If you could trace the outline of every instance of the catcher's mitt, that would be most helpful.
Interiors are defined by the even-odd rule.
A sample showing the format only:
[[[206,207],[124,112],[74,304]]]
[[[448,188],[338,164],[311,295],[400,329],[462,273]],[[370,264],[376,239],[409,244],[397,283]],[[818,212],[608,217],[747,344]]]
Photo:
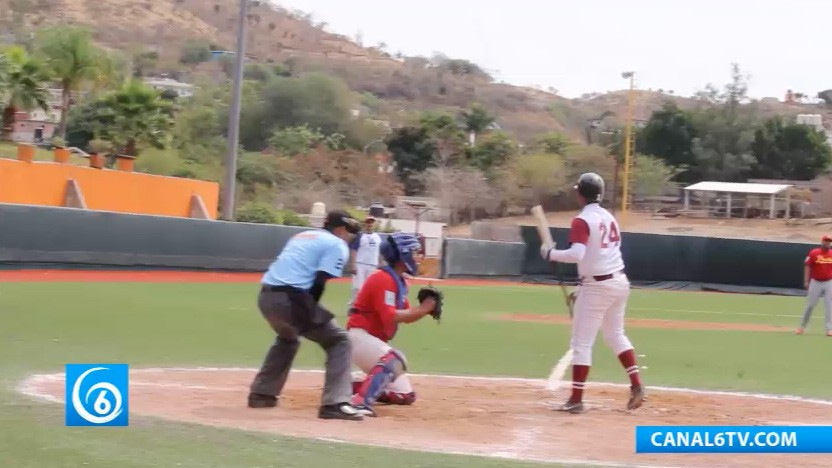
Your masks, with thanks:
[[[429,314],[437,321],[441,320],[443,300],[443,293],[437,289],[429,286],[430,287],[425,287],[419,290],[417,297],[418,302],[421,304],[429,297],[433,297],[436,302],[433,311]]]
[[[573,318],[574,312],[574,306],[576,299],[577,294],[574,290],[568,294],[567,299],[567,305],[570,318],[571,319]]]

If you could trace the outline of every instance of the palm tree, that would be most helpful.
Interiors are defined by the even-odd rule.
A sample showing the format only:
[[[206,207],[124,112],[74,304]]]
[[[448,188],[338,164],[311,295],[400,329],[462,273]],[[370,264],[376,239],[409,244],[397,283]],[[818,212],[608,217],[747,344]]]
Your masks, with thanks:
[[[29,111],[39,107],[48,113],[48,93],[44,87],[44,83],[48,80],[43,64],[27,54],[24,48],[18,46],[14,46],[4,50],[2,54],[2,63],[0,72],[3,76],[0,89],[0,100],[4,103],[0,133],[3,139],[9,139],[15,119],[16,113],[20,111]]]
[[[159,148],[164,147],[164,141],[173,124],[173,107],[170,102],[162,98],[160,93],[138,80],[132,80],[125,83],[120,89],[105,96],[100,102],[102,113],[102,123],[109,123],[97,129],[101,136],[114,143],[117,151],[121,154],[132,156],[137,156],[143,146],[147,145]]]
[[[71,92],[80,90],[83,86],[100,82],[105,78],[110,67],[107,66],[108,56],[103,50],[94,45],[91,33],[87,30],[72,26],[56,26],[43,29],[38,38],[38,52],[44,59],[45,64],[55,80],[60,83],[62,93],[61,108],[61,116],[56,134],[65,138],[67,115],[72,105]]]
[[[474,104],[470,110],[461,112],[461,115],[464,129],[469,133],[469,142],[471,146],[475,145],[477,136],[489,129],[496,123],[496,117],[491,114],[482,106],[478,104]]]

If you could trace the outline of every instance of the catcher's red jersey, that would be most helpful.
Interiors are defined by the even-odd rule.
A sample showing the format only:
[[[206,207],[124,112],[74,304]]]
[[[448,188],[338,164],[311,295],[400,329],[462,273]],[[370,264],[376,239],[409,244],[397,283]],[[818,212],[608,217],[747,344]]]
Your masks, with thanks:
[[[397,329],[397,325],[394,319],[397,310],[396,305],[397,285],[394,279],[385,270],[378,270],[367,279],[361,288],[353,304],[353,310],[348,318],[346,329],[359,328],[366,330],[370,334],[383,341],[387,342],[395,336]],[[404,309],[410,308],[409,300],[404,298]]]

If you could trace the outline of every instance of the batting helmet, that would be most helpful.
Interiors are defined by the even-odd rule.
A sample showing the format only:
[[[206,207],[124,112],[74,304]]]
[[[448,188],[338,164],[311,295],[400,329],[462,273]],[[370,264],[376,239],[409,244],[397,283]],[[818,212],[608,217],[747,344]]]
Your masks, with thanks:
[[[580,176],[577,183],[574,187],[583,198],[588,202],[599,202],[603,199],[604,193],[604,181],[602,177],[596,173],[588,172],[590,173],[585,173]]]
[[[421,245],[416,236],[406,233],[397,232],[391,234],[387,237],[387,241],[382,244],[380,248],[380,253],[387,263],[392,267],[397,261],[402,261],[405,265],[409,274],[415,274],[418,268],[415,260],[414,253],[420,250]]]

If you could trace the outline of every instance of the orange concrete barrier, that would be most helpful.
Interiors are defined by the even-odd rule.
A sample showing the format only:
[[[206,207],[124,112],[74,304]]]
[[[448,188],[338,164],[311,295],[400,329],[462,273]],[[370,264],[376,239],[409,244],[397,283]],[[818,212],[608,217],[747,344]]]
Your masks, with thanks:
[[[209,219],[216,219],[220,185],[214,182],[120,171],[95,169],[87,167],[43,162],[26,163],[10,159],[0,159],[0,203],[8,203],[53,206],[63,206],[69,180],[74,180],[82,193],[88,209],[95,210],[183,217],[189,217],[192,195],[199,195],[204,203]]]

